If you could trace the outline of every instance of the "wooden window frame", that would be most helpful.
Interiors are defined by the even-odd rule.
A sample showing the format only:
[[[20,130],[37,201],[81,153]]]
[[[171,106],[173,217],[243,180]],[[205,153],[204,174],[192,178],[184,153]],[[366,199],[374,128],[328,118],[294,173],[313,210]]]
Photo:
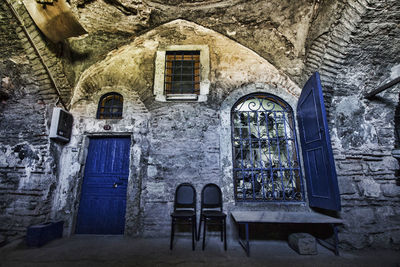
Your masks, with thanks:
[[[98,119],[122,119],[123,109],[123,96],[120,94],[115,92],[111,92],[105,94],[101,96],[99,102],[96,117]],[[111,106],[106,106],[106,103],[111,100],[112,101]],[[117,111],[114,112],[115,108]]]
[[[193,94],[200,95],[200,51],[166,51],[165,71],[164,88],[166,96],[172,95],[181,94]]]
[[[207,45],[168,45],[170,46],[160,47],[156,53],[155,67],[154,90],[155,100],[159,102],[177,101],[204,102],[206,101],[209,93],[210,82],[209,78],[210,74],[210,68],[209,49]],[[167,52],[171,51],[199,51],[199,71],[198,92],[188,93],[178,93],[168,94],[168,88],[165,88],[165,83],[170,81],[166,80],[166,70]]]

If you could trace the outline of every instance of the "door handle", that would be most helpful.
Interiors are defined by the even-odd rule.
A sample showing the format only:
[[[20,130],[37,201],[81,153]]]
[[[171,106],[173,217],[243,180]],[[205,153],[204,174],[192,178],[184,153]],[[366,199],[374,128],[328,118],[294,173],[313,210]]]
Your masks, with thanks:
[[[116,181],[113,185],[113,188],[117,188],[119,186],[117,185],[121,185],[124,183],[121,182],[117,183]]]

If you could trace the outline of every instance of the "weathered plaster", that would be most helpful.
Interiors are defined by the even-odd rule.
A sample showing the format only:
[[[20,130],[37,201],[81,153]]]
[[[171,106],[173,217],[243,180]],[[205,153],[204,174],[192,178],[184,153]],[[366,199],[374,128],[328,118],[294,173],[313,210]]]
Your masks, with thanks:
[[[77,121],[73,131],[73,139],[67,147],[77,147],[77,151],[82,151],[81,145],[77,145],[83,137],[92,134],[106,134],[102,127],[106,124],[111,124],[113,133],[133,133],[132,139],[134,144],[131,150],[131,170],[128,194],[126,221],[126,231],[128,235],[142,234],[146,236],[165,235],[169,226],[169,215],[172,209],[174,192],[177,185],[182,182],[191,181],[199,193],[207,182],[217,183],[222,187],[227,205],[227,212],[234,206],[232,176],[225,162],[231,162],[230,141],[230,108],[240,97],[253,92],[266,92],[277,95],[295,107],[300,90],[289,78],[282,74],[267,61],[252,51],[216,32],[183,20],[176,20],[161,26],[137,38],[130,44],[109,53],[106,59],[94,65],[84,72],[74,91],[71,107],[71,112]],[[157,102],[153,94],[153,83],[157,51],[183,46],[187,48],[200,46],[208,49],[210,69],[206,76],[211,98],[202,103],[190,102]],[[112,91],[120,93],[124,98],[124,113],[122,120],[95,120],[97,104],[102,94]],[[76,214],[79,198],[79,182],[74,182],[71,188],[78,188],[72,213]],[[58,205],[57,213],[70,208]],[[63,178],[67,184],[72,180],[70,176]],[[83,170],[77,176],[82,179]],[[69,215],[70,221],[76,215]],[[80,164],[82,170],[84,162]]]
[[[198,102],[203,102],[207,101],[207,96],[209,93],[210,82],[209,78],[210,70],[210,64],[209,49],[207,45],[172,45],[165,47],[160,47],[156,53],[155,67],[154,84],[154,93],[156,101],[164,102],[168,100],[164,92],[165,65],[167,51],[200,51],[200,91],[198,96],[196,96]],[[181,100],[185,101],[185,96],[181,96],[176,100]]]
[[[72,106],[86,95],[91,94],[99,87],[106,86],[125,86],[135,88],[146,105],[148,104],[148,98],[152,98],[152,91],[154,75],[154,62],[157,49],[172,45],[207,45],[210,50],[210,63],[211,67],[210,74],[210,91],[216,83],[226,91],[248,83],[265,82],[285,89],[293,95],[299,95],[300,90],[288,77],[281,73],[267,61],[252,51],[220,34],[190,22],[182,20],[175,20],[159,27],[137,38],[130,44],[109,53],[106,59],[92,66],[84,72],[76,87],[72,100]],[[211,95],[219,92],[210,92]]]
[[[84,169],[90,137],[96,136],[109,137],[122,135],[131,137],[130,162],[130,170],[128,181],[126,220],[126,227],[125,232],[130,235],[137,235],[141,230],[140,214],[141,210],[141,182],[146,170],[144,163],[148,148],[147,138],[148,128],[148,112],[139,98],[136,92],[128,88],[120,86],[113,87],[104,87],[100,88],[84,99],[78,99],[70,111],[73,114],[75,122],[73,128],[71,141],[63,149],[60,161],[61,171],[59,175],[59,180],[57,190],[55,195],[52,215],[58,219],[62,219],[66,221],[66,234],[69,235],[73,233],[78,209],[79,205],[81,186],[84,174]],[[96,119],[97,108],[100,97],[104,94],[110,92],[118,92],[124,97],[123,118],[119,120],[113,119]],[[104,130],[104,125],[111,125],[111,130]]]
[[[126,233],[130,235],[142,234],[146,236],[168,234],[175,185],[183,181],[193,181],[198,193],[206,182],[214,182],[223,186],[226,212],[235,209],[255,209],[296,210],[307,206],[257,204],[237,205],[232,200],[229,168],[220,169],[230,164],[230,156],[220,157],[224,149],[230,150],[228,130],[221,127],[221,105],[237,92],[245,93],[245,88],[264,91],[277,88],[286,94],[296,88],[283,72],[300,85],[316,70],[320,71],[341,195],[343,225],[339,230],[340,245],[346,248],[381,247],[398,248],[400,244],[399,213],[399,166],[397,161],[399,141],[394,135],[399,123],[393,120],[399,109],[398,84],[367,101],[362,95],[399,76],[399,10],[398,0],[291,1],[198,0],[194,1],[161,0],[153,1],[109,1],[71,0],[73,11],[89,31],[88,35],[70,39],[59,45],[50,44],[33,23],[21,2],[11,1],[22,19],[22,24],[15,18],[6,2],[0,2],[0,137],[0,239],[12,240],[25,234],[27,226],[51,219],[66,219],[67,234],[73,232],[89,136],[129,134],[135,143],[131,149],[132,164],[129,189]],[[210,46],[210,88],[207,102],[201,103],[154,102],[153,90],[155,50],[172,44],[190,45],[197,44]],[[55,143],[47,137],[52,107],[58,103],[56,89],[22,27],[27,30],[65,99],[69,100],[73,89],[75,96],[72,108],[76,120],[73,141],[65,147]],[[98,121],[94,119],[98,99],[103,92],[121,90],[132,112],[121,120]],[[105,124],[112,125],[110,132],[103,129]],[[298,96],[299,90],[295,89],[291,95]]]

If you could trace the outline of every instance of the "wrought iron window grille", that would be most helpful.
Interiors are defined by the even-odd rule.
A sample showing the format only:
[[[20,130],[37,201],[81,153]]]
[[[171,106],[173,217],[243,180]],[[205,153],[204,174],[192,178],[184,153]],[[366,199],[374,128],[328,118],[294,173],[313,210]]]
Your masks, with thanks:
[[[165,66],[164,89],[166,95],[187,94],[191,94],[200,95],[200,51],[167,51],[166,54]]]
[[[273,95],[260,93],[246,96],[239,100],[233,107],[231,111],[233,155],[234,189],[236,201],[304,202],[304,192],[295,131],[295,124],[291,107],[282,100]]]
[[[120,94],[112,92],[113,93],[108,93],[102,96],[100,99],[98,107],[96,119],[120,119],[122,118],[123,104],[123,98]]]

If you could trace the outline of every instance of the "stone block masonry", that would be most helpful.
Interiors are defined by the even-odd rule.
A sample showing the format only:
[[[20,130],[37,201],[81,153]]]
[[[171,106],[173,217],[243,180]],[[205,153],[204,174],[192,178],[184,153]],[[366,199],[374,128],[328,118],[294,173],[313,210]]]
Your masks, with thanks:
[[[332,139],[336,151],[336,164],[339,177],[339,181],[344,181],[341,192],[343,209],[342,215],[346,222],[340,238],[345,246],[360,247],[370,246],[391,247],[399,247],[400,219],[400,208],[399,187],[396,183],[396,171],[400,167],[391,152],[395,147],[395,109],[399,106],[397,90],[387,90],[374,99],[366,100],[363,95],[382,84],[385,79],[399,76],[393,70],[399,62],[399,46],[392,46],[391,42],[399,42],[399,30],[393,26],[397,24],[399,17],[399,6],[396,0],[384,2],[361,3],[366,7],[359,17],[360,21],[357,28],[352,31],[352,43],[346,47],[347,56],[334,84],[334,92],[330,108],[330,113],[332,118],[330,127],[334,133]],[[391,16],[385,11],[389,9],[393,12]],[[360,56],[360,51],[369,51]],[[382,25],[379,21],[386,21]],[[352,4],[351,9],[356,8]]]
[[[301,85],[316,70],[320,70],[342,201],[342,211],[337,214],[344,219],[344,225],[338,230],[342,248],[363,248],[369,246],[395,248],[400,247],[400,204],[397,172],[400,168],[390,152],[396,146],[394,115],[399,106],[398,86],[381,93],[374,100],[365,100],[363,94],[399,75],[394,71],[400,62],[399,33],[400,7],[396,0],[380,1],[371,0],[309,1],[298,2],[288,1],[134,1],[129,4],[122,1],[71,1],[72,10],[89,31],[89,35],[65,41],[62,45],[51,45],[37,29],[21,3],[9,0],[16,9],[60,89],[62,99],[70,106],[75,118],[73,140],[63,147],[51,142],[47,136],[51,111],[58,97],[48,72],[4,0],[0,3],[0,242],[23,236],[28,225],[42,222],[50,218],[63,219],[68,233],[73,233],[85,163],[88,141],[93,136],[131,135],[131,161],[127,200],[126,235],[168,235],[175,187],[182,182],[193,182],[200,196],[201,188],[208,182],[221,184],[226,212],[237,209],[308,210],[307,203],[293,205],[269,203],[235,203],[232,172],[230,109],[239,98],[249,93],[266,92],[281,97],[295,109]],[[162,103],[153,100],[154,56],[162,46],[179,45],[208,45],[210,49],[210,89],[207,103],[170,102]],[[124,115],[122,120],[95,120],[99,96],[112,91],[124,95]],[[112,130],[105,132],[104,125],[110,126]]]
[[[146,189],[143,196],[145,202],[144,207],[145,213],[149,214],[144,221],[144,235],[154,235],[154,230],[158,233],[169,233],[170,225],[170,212],[172,208],[174,195],[177,185],[183,182],[188,182],[192,183],[197,191],[197,197],[199,201],[201,188],[208,183],[215,183],[220,184],[222,174],[220,169],[219,156],[219,138],[209,138],[218,134],[216,129],[219,123],[218,116],[215,110],[191,104],[177,104],[172,108],[154,110],[149,127],[151,132],[149,159],[151,159],[152,172],[147,174],[151,174],[144,182]]]
[[[312,235],[305,233],[294,233],[289,235],[288,240],[289,246],[295,250],[295,251],[301,255],[313,255],[318,254],[316,243],[316,239]]]
[[[343,247],[353,247],[360,248],[368,246],[399,247],[399,215],[400,205],[395,173],[400,168],[390,152],[396,147],[394,135],[395,131],[394,124],[395,110],[399,105],[396,88],[384,92],[374,99],[366,101],[362,95],[376,88],[385,81],[399,76],[392,71],[399,63],[399,46],[394,44],[399,42],[399,30],[396,26],[400,15],[398,1],[359,1],[338,1],[338,11],[321,8],[318,12],[331,12],[334,17],[339,15],[340,19],[328,24],[323,23],[311,30],[311,33],[323,29],[315,38],[311,38],[306,58],[306,74],[319,70],[321,76],[336,164],[343,208],[341,215],[346,221],[339,236]],[[320,23],[322,16],[318,16],[315,23]],[[309,76],[304,75],[304,80]]]
[[[49,111],[57,99],[56,91],[51,86],[47,86],[48,78],[43,66],[35,53],[31,48],[28,40],[24,34],[18,21],[13,15],[7,4],[3,0],[0,4],[0,80],[1,84],[0,92],[7,97],[0,99],[0,235],[8,242],[25,234],[27,226],[47,220],[50,212],[52,192],[54,188],[56,168],[55,160],[58,147],[50,144],[47,131]]]

